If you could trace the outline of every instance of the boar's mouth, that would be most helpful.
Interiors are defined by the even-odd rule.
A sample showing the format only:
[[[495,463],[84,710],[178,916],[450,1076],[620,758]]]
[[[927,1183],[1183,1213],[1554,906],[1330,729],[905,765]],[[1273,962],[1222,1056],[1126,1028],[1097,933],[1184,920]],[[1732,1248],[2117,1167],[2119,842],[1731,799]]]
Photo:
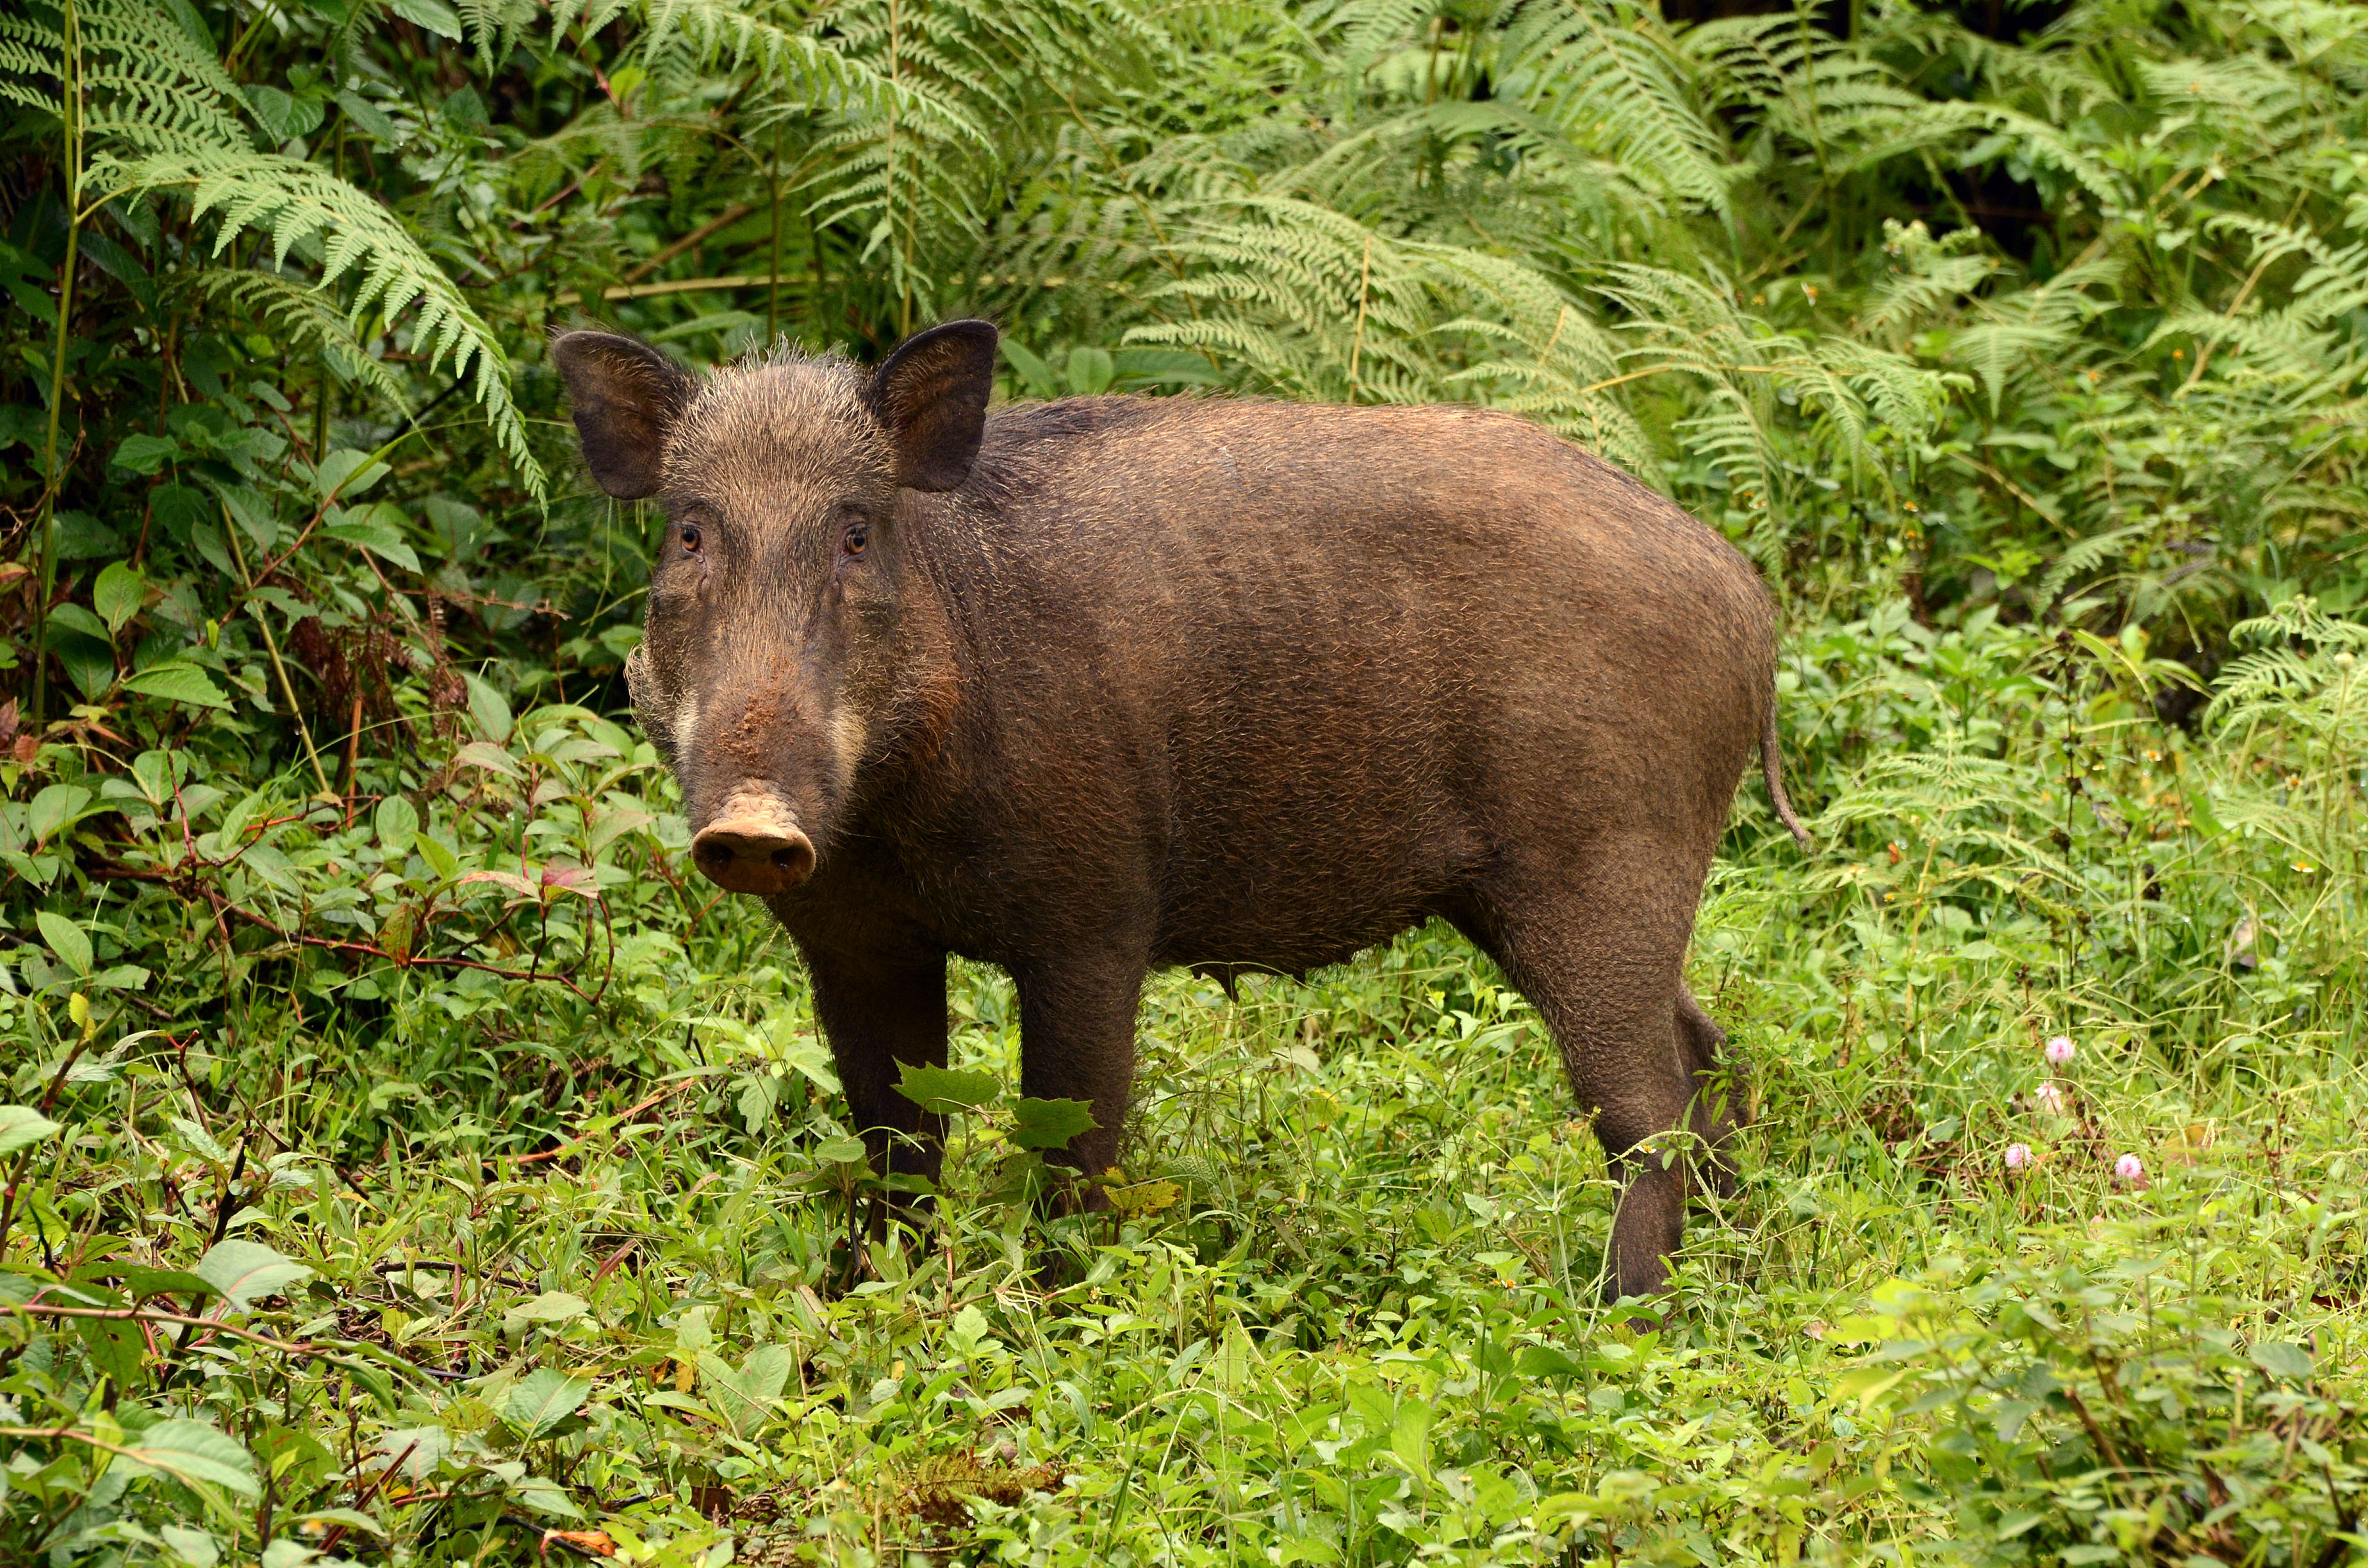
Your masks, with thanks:
[[[694,836],[691,847],[694,863],[710,881],[729,892],[772,896],[789,892],[811,875],[815,860],[814,847],[786,804],[769,788],[744,786],[728,797],[715,817]]]

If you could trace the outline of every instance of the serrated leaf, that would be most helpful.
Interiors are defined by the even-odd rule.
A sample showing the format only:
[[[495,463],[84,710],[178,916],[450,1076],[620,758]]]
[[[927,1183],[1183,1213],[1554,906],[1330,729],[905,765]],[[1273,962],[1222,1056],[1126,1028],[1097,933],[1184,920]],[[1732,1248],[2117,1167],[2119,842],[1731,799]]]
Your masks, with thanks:
[[[44,910],[36,913],[35,919],[44,941],[67,967],[78,975],[88,977],[93,968],[93,948],[89,936],[72,921],[54,912]]]
[[[133,434],[122,441],[109,460],[111,465],[143,476],[152,476],[159,472],[179,454],[180,449],[178,442],[170,437],[146,434]]]
[[[5,1157],[43,1141],[60,1131],[61,1124],[48,1119],[33,1108],[16,1105],[0,1106],[0,1157]]]
[[[1087,1102],[1064,1098],[1022,1098],[1017,1102],[1011,1141],[1022,1149],[1042,1150],[1063,1148],[1076,1137],[1098,1127]]]
[[[124,1457],[147,1469],[172,1476],[187,1484],[215,1484],[247,1497],[256,1497],[260,1492],[252,1458],[245,1448],[214,1426],[194,1420],[174,1419],[156,1423],[119,1446]]]
[[[931,1113],[941,1115],[977,1111],[1001,1098],[1001,1083],[993,1073],[972,1070],[958,1070],[901,1063],[902,1074],[896,1092]]]
[[[547,1367],[535,1370],[512,1388],[503,1404],[502,1416],[505,1422],[529,1441],[575,1413],[591,1392],[592,1383]]]
[[[228,698],[203,671],[188,664],[175,662],[153,666],[126,677],[122,685],[131,691],[195,707],[226,709],[232,706]]]
[[[199,1263],[194,1272],[216,1289],[233,1308],[243,1308],[310,1278],[314,1270],[259,1243],[233,1239],[216,1244]]]

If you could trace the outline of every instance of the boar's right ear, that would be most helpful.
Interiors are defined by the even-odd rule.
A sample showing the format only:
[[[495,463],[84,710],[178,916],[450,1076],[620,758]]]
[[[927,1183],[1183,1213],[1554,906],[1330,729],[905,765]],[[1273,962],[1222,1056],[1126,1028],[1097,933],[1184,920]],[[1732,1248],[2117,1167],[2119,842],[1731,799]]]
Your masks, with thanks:
[[[632,338],[596,331],[572,331],[553,338],[550,351],[565,384],[586,463],[604,490],[619,499],[641,499],[655,494],[661,488],[663,451],[666,432],[695,394],[695,382],[657,349]]]
[[[993,384],[998,332],[992,324],[975,319],[944,324],[905,341],[878,368],[866,390],[866,400],[886,427],[896,451],[896,483],[927,493],[953,489],[967,476],[982,439],[986,405]]]

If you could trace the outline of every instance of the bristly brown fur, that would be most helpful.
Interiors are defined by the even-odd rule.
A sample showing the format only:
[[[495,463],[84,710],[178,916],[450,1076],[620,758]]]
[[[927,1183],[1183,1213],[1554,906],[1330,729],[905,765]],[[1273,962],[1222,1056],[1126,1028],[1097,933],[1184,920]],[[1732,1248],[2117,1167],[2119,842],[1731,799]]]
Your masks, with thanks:
[[[1437,915],[1464,930],[1539,1007],[1608,1152],[1628,1178],[1606,1265],[1614,1294],[1657,1290],[1693,1183],[1720,1183],[1730,1108],[1707,1098],[1723,1038],[1681,982],[1697,900],[1745,765],[1756,747],[1786,826],[1771,721],[1773,611],[1752,570],[1724,540],[1632,479],[1521,419],[1483,410],[1103,397],[985,413],[993,333],[958,323],[909,346],[870,379],[842,361],[768,360],[712,377],[664,432],[665,503],[678,532],[654,570],[647,638],[631,665],[637,709],[675,767],[694,830],[753,798],[812,841],[812,873],[768,900],[809,961],[816,1012],[877,1159],[934,1172],[939,1122],[894,1091],[900,1063],[943,1063],[949,952],[1007,966],[1021,998],[1023,1093],[1090,1101],[1098,1125],[1065,1152],[1088,1172],[1113,1163],[1130,1091],[1139,985],[1154,965],[1305,971]],[[1679,1125],[1698,1132],[1713,1157],[1667,1163],[1647,1141]],[[594,420],[586,450],[617,431]]]

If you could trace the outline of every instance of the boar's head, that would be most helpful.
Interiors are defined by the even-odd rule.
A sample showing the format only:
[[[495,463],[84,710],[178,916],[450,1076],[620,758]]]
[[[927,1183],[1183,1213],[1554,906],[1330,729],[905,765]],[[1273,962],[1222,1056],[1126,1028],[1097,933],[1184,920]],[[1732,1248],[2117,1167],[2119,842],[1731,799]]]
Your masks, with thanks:
[[[997,338],[990,324],[952,322],[911,339],[871,374],[842,359],[774,355],[694,379],[649,345],[601,332],[565,332],[552,342],[591,472],[611,496],[657,501],[666,520],[651,579],[645,636],[625,668],[638,718],[682,787],[698,869],[725,890],[769,895],[786,892],[811,874],[871,759],[929,701],[915,643],[928,637],[925,570],[897,521],[899,490],[949,491],[967,477],[981,439]]]

